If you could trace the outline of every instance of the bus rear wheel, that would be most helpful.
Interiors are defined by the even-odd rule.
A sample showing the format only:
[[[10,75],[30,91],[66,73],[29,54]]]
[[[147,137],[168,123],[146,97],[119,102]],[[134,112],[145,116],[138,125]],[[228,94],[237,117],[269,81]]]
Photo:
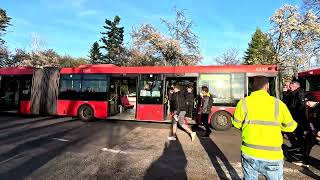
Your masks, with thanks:
[[[89,105],[83,105],[78,109],[78,113],[77,114],[79,119],[83,121],[87,121],[85,122],[93,120],[94,116],[94,113],[93,108]]]
[[[225,131],[231,128],[232,124],[231,119],[231,115],[227,112],[223,111],[219,111],[217,112],[212,116],[211,120],[211,124],[214,129],[222,131]]]

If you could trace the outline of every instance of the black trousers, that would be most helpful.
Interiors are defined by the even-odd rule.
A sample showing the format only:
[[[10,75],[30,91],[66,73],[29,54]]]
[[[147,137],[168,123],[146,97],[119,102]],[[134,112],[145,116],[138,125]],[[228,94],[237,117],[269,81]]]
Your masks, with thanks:
[[[316,143],[315,136],[310,132],[305,136],[305,140],[303,145],[301,146],[300,151],[302,155],[302,160],[304,164],[309,164],[310,162],[310,153],[313,147]]]
[[[209,114],[204,113],[202,114],[201,115],[201,119],[204,126],[206,130],[206,133],[209,134],[211,133],[211,131],[210,127],[208,123]]]

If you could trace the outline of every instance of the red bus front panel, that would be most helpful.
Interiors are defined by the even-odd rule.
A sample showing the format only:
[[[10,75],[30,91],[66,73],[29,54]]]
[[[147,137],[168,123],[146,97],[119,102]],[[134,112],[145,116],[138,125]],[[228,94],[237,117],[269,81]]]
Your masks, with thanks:
[[[163,104],[156,105],[152,104],[138,104],[137,107],[137,120],[148,120],[159,121],[163,121],[164,119],[164,115],[163,117],[164,112],[164,108]]]
[[[20,101],[20,113],[25,114],[31,114],[31,105],[30,101]]]
[[[106,119],[107,117],[107,113],[108,107],[107,102],[99,101],[82,101],[64,100],[58,100],[57,107],[57,114],[59,115],[68,116],[72,116],[76,117],[77,116],[77,112],[80,106],[84,104],[86,104],[90,105],[93,109],[95,118],[102,119]]]

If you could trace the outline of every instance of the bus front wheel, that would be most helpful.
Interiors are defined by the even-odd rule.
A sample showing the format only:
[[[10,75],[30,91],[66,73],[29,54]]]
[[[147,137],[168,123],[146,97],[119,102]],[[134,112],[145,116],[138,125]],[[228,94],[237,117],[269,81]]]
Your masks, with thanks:
[[[77,114],[79,119],[83,121],[89,121],[93,120],[94,116],[94,112],[92,107],[89,105],[83,105],[78,109],[78,113]]]
[[[222,131],[225,131],[231,128],[232,124],[231,120],[231,116],[228,112],[224,111],[219,111],[217,112],[212,116],[211,120],[211,124],[214,129]]]

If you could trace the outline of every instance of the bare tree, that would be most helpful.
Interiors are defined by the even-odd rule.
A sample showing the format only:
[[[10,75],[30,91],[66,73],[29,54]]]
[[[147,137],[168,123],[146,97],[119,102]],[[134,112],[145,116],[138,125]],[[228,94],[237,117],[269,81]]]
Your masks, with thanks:
[[[242,60],[239,56],[239,49],[233,48],[229,48],[231,49],[227,49],[224,53],[223,52],[221,56],[217,57],[214,58],[214,62],[220,65],[237,65],[241,64]]]
[[[313,10],[318,16],[320,12],[320,0],[303,0],[303,5],[306,10]]]
[[[193,21],[187,18],[186,15],[186,10],[184,9],[180,10],[175,7],[174,9],[175,15],[175,19],[173,20],[169,20],[161,19],[161,20],[167,27],[171,38],[178,42],[182,51],[185,56],[183,58],[184,64],[197,64],[201,61],[202,57],[200,52],[199,43],[199,37],[194,33],[193,29],[194,25]],[[177,61],[176,64],[178,65],[182,62]]]

